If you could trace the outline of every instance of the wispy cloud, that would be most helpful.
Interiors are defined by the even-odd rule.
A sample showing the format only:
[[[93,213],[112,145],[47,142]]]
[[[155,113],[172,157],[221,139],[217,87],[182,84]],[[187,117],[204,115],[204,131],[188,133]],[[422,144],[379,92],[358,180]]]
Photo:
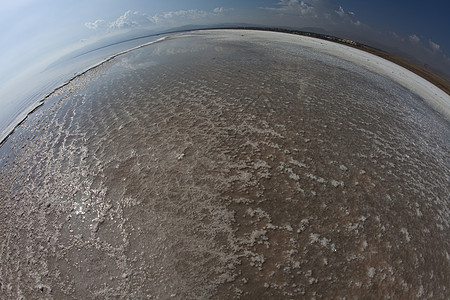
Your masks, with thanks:
[[[130,9],[121,16],[113,22],[109,23],[109,28],[112,29],[123,29],[130,28],[138,26],[145,26],[152,25],[153,23],[146,14],[143,14],[137,11],[133,12]]]
[[[408,38],[410,42],[414,43],[418,44],[416,43],[420,43],[420,38],[415,34],[411,34],[413,35],[409,35]]]
[[[430,40],[429,39],[429,44],[431,48],[433,51],[438,52],[440,51],[440,45]]]
[[[97,20],[93,22],[86,22],[85,25],[88,29],[91,29],[95,30],[100,28],[104,28],[106,26],[106,22],[103,20]]]
[[[136,11],[127,10],[124,14],[120,16],[115,20],[111,22],[107,22],[103,20],[97,20],[93,22],[87,22],[84,24],[88,29],[97,30],[106,30],[110,31],[118,29],[125,29],[140,26],[145,26],[152,25],[153,23],[149,16]]]
[[[345,12],[343,8],[341,7],[343,6],[339,6],[339,9],[334,11],[341,17],[344,17],[345,16]]]
[[[305,1],[297,0],[281,0],[273,7],[260,7],[260,9],[275,12],[282,15],[296,15],[300,17],[307,17],[324,20],[334,24],[338,23],[345,24],[352,24],[358,26],[362,23],[356,18],[356,14],[353,12],[346,12],[342,6],[337,6],[329,0],[309,0]]]
[[[352,24],[356,26],[360,26],[361,24],[360,19],[359,21],[356,17],[356,14],[353,12],[346,12],[342,6],[338,6],[340,7],[338,9],[334,11],[341,19]]]
[[[184,10],[172,11],[161,14],[157,14],[153,16],[150,18],[154,24],[160,25],[162,24],[171,23],[175,23],[184,20],[194,20],[203,18],[207,16],[208,16],[208,12],[202,10],[192,9],[190,10]]]
[[[113,31],[125,29],[130,29],[136,27],[154,27],[175,25],[190,21],[200,21],[209,17],[215,17],[220,16],[232,10],[231,8],[218,7],[210,11],[194,9],[171,11],[158,14],[150,15],[136,11],[129,10],[112,22],[107,22],[101,19],[91,22],[87,22],[84,24],[87,28],[92,30],[112,32]]]
[[[278,2],[276,7],[260,7],[260,9],[264,9],[270,11],[286,14],[297,14],[303,16],[312,16],[317,17],[316,10],[315,6],[310,2],[294,0],[282,0]],[[313,2],[317,2],[317,0],[313,0]]]
[[[435,53],[442,52],[441,47],[439,44],[431,40],[428,40],[428,44],[424,42],[422,42],[421,38],[416,34],[411,34],[406,37],[408,38],[405,38],[401,36],[394,32],[390,32],[390,36],[399,41],[403,43],[403,42],[408,41],[414,45],[413,47],[417,49],[422,49],[423,51],[427,51],[430,53]]]
[[[438,70],[444,74],[450,75],[448,71],[450,68],[450,58],[446,54],[438,43],[414,33],[404,36],[395,32],[389,32],[390,42],[388,39],[386,45],[392,51],[400,51],[396,54],[402,55],[407,54],[412,61],[421,65],[431,67],[434,71]]]

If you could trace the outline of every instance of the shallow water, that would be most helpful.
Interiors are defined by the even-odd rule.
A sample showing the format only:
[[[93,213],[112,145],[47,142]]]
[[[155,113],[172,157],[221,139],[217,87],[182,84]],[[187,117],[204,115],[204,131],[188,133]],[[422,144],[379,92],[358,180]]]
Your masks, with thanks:
[[[450,125],[418,97],[396,83],[340,58],[324,54],[314,49],[286,43],[260,42],[247,37],[243,31],[229,31],[195,33],[169,40],[122,55],[75,80],[54,95],[16,131],[0,149],[0,244],[0,298],[105,298],[122,297],[158,299],[229,298],[337,298],[346,296],[362,298],[444,298],[449,295],[450,253],[449,195],[450,169]]]
[[[21,80],[14,78],[9,82],[0,85],[0,94],[2,94],[2,99],[0,114],[0,145],[11,133],[16,127],[20,123],[44,101],[47,96],[77,75],[122,52],[127,51],[147,43],[155,42],[159,39],[168,35],[155,35],[113,43],[110,45],[99,47],[101,44],[96,47],[92,45],[88,45],[62,57],[46,67],[41,69],[37,68],[23,72]]]

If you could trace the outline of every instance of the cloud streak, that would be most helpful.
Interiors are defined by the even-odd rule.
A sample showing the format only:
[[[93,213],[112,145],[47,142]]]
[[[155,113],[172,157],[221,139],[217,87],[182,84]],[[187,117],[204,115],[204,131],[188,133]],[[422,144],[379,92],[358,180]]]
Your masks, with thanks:
[[[360,26],[361,22],[356,18],[356,14],[353,12],[346,12],[342,6],[337,6],[329,0],[309,0],[305,1],[299,0],[282,0],[277,3],[275,7],[259,7],[264,10],[275,12],[281,15],[297,16],[303,18],[311,18],[316,19],[317,22],[327,22],[330,24],[347,24]]]
[[[343,8],[341,7],[343,6],[339,6],[339,9],[335,11],[340,17],[345,17],[345,12]]]
[[[432,50],[436,52],[438,52],[442,49],[440,49],[440,45],[430,40],[429,39],[429,44]]]
[[[153,22],[152,22],[146,14],[143,14],[136,11],[134,12],[133,12],[129,10],[126,12],[121,16],[113,22],[109,23],[108,27],[111,29],[123,29],[135,27],[140,26],[145,26],[152,25]]]
[[[222,7],[218,7],[210,11],[195,9],[171,11],[153,15],[152,16],[136,11],[127,10],[123,15],[118,17],[115,21],[109,22],[100,19],[92,22],[87,22],[84,24],[86,28],[93,30],[110,32],[118,30],[129,29],[137,27],[152,27],[176,25],[176,24],[191,21],[198,21],[206,19],[210,17],[215,17],[220,16],[232,10],[232,9]]]
[[[277,7],[260,7],[260,9],[276,12],[283,14],[292,14],[304,16],[310,16],[317,17],[316,10],[313,4],[309,2],[294,0],[282,0],[277,3]],[[312,0],[315,2],[317,0]]]
[[[409,41],[415,44],[421,43],[420,42],[420,38],[415,34],[410,35],[408,37]]]
[[[94,30],[102,28],[106,26],[106,22],[103,20],[97,20],[93,22],[86,22],[85,25],[88,29],[90,29]]]
[[[406,41],[408,41],[413,44],[416,48],[420,48],[425,49],[429,51],[436,52],[434,53],[442,52],[441,47],[440,45],[435,42],[431,40],[428,40],[428,45],[423,43],[422,42],[421,38],[416,34],[411,34],[406,37],[406,38],[394,32],[390,32],[389,35],[396,40],[402,43]]]

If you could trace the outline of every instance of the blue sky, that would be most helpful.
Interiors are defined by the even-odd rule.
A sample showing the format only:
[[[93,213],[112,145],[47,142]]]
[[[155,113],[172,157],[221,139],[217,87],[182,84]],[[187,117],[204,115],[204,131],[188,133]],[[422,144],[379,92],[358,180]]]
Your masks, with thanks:
[[[162,30],[167,28],[189,24],[209,24],[239,22],[275,26],[286,26],[299,28],[310,27],[320,28],[331,34],[345,37],[401,54],[446,73],[450,78],[450,18],[446,17],[450,9],[450,1],[379,0],[375,1],[367,0],[277,0],[273,1],[265,0],[246,1],[238,0],[199,0],[195,1],[169,0],[144,1],[140,0],[84,0],[72,1],[40,0],[16,0],[2,3],[0,7],[0,66],[0,94],[2,85],[12,82],[19,83],[22,75],[42,69],[53,61],[73,50],[82,47],[106,37],[122,38],[149,30]]]

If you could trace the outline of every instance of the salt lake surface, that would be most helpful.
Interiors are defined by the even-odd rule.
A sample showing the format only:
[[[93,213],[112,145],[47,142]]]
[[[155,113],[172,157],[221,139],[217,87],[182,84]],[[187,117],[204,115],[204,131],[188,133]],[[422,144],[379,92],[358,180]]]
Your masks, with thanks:
[[[101,63],[110,59],[118,54],[132,50],[137,47],[157,41],[165,36],[164,34],[158,34],[117,42],[110,44],[99,43],[88,45],[61,57],[49,65],[46,66],[42,63],[41,67],[35,67],[23,73],[17,78],[13,78],[6,82],[2,82],[0,86],[0,93],[2,96],[0,115],[0,144],[9,136],[16,126],[26,118],[35,109],[41,105],[43,100],[56,89],[68,82],[76,75],[80,75],[84,72]]]
[[[446,299],[450,294],[450,127],[445,111],[437,112],[433,103],[446,103],[449,97],[427,85],[406,71],[370,55],[325,41],[278,33],[221,30],[187,33],[121,55],[78,77],[56,92],[12,134],[0,149],[0,298],[86,299],[90,298],[177,299],[381,298],[413,298]]]

